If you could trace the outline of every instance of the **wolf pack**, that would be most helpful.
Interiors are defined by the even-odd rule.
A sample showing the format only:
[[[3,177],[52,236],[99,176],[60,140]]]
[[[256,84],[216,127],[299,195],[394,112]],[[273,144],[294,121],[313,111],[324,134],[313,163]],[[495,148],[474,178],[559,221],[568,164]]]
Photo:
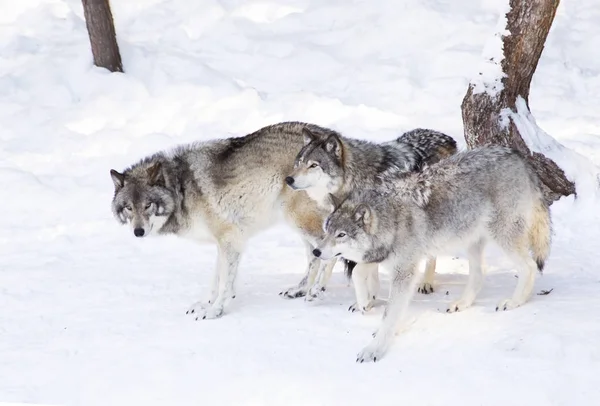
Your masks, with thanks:
[[[379,327],[368,344],[357,356],[356,362],[376,362],[384,356],[402,325],[406,311],[415,293],[430,294],[435,288],[436,257],[454,250],[464,250],[468,256],[469,274],[462,296],[448,305],[447,312],[463,311],[473,304],[482,286],[484,271],[482,260],[486,243],[495,242],[516,266],[518,277],[514,291],[498,302],[496,311],[510,310],[525,304],[532,295],[536,273],[543,270],[551,246],[551,221],[548,203],[544,198],[540,180],[526,158],[511,148],[489,145],[459,152],[453,137],[431,129],[413,129],[388,142],[378,143],[347,137],[331,129],[304,122],[284,122],[267,126],[245,136],[198,142],[155,153],[121,172],[110,170],[115,189],[111,207],[114,215],[121,224],[129,224],[136,237],[173,234],[202,243],[216,243],[217,261],[209,297],[193,304],[186,312],[196,320],[219,318],[236,295],[236,278],[241,257],[249,238],[283,220],[301,235],[307,258],[306,270],[300,282],[280,292],[281,297],[313,300],[324,293],[337,261],[342,262],[354,288],[356,300],[348,310],[365,313],[380,301],[386,305]],[[378,299],[380,265],[391,278],[387,302]]]

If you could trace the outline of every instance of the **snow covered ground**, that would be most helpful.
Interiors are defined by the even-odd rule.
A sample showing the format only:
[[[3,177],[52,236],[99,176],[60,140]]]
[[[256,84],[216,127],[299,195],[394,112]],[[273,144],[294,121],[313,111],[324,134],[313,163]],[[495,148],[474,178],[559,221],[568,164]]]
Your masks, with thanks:
[[[399,336],[384,360],[375,364],[355,364],[355,355],[367,342],[381,317],[381,307],[364,316],[346,312],[354,296],[340,272],[335,273],[325,298],[315,303],[280,299],[278,291],[297,282],[304,267],[304,254],[297,235],[283,225],[254,238],[242,262],[237,298],[222,319],[196,322],[184,314],[188,306],[208,291],[217,249],[169,237],[139,240],[110,216],[113,188],[108,169],[122,169],[148,153],[183,142],[249,133],[262,126],[284,120],[302,120],[336,128],[349,136],[386,140],[418,125],[443,130],[463,144],[460,103],[506,0],[378,0],[374,1],[300,0],[111,0],[126,74],[115,74],[93,67],[80,0],[0,0],[0,401],[71,405],[229,404],[244,405],[590,405],[600,403],[600,273],[597,268],[600,236],[600,204],[593,176],[600,162],[600,4],[595,0],[562,1],[532,86],[531,109],[539,126],[570,150],[561,154],[573,175],[583,179],[579,200],[565,198],[552,206],[556,237],[545,274],[537,280],[536,291],[554,289],[548,296],[536,296],[524,307],[503,314],[494,312],[495,303],[513,289],[516,282],[510,262],[489,250],[486,284],[473,308],[450,316],[442,312],[448,302],[459,295],[466,281],[465,256],[441,258],[437,290],[432,296],[417,295],[411,311],[414,321],[410,329]]]

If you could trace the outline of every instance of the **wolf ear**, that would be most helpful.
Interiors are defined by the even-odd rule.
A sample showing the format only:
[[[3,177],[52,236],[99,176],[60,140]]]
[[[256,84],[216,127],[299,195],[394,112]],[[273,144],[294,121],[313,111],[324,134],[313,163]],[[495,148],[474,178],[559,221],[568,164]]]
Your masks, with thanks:
[[[317,135],[316,135],[311,131],[305,127],[302,132],[303,134],[304,140],[304,144],[306,145],[316,140],[317,139]]]
[[[335,134],[332,134],[326,139],[324,147],[325,147],[325,151],[329,153],[333,153],[337,158],[341,158],[342,150],[342,146],[340,138]]]
[[[162,165],[159,161],[151,166],[147,169],[147,174],[149,183],[151,186],[160,185],[164,185],[164,178],[162,169]]]
[[[364,204],[360,204],[355,210],[354,214],[354,218],[357,223],[363,224],[365,229],[368,231],[372,223],[372,216],[371,211],[368,206]]]
[[[115,189],[119,189],[123,187],[124,185],[125,176],[117,171],[111,168],[110,172],[115,188]]]
[[[341,200],[336,198],[333,194],[329,193],[328,195],[330,204],[332,205],[332,212],[336,210],[341,204]]]

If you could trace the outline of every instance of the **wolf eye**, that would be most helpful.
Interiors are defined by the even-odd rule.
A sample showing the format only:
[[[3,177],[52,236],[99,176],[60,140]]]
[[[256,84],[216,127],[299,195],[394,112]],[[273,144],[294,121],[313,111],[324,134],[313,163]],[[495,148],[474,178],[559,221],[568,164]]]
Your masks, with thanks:
[[[150,209],[150,207],[151,207],[153,203],[150,202],[146,204],[145,207],[146,210]]]
[[[132,207],[129,205],[125,205],[124,208],[125,210],[130,211],[132,210]]]
[[[346,236],[346,233],[342,232],[340,233],[335,237],[338,238],[342,238]]]
[[[316,163],[314,163],[310,165],[309,168],[310,169],[315,168],[319,165]]]

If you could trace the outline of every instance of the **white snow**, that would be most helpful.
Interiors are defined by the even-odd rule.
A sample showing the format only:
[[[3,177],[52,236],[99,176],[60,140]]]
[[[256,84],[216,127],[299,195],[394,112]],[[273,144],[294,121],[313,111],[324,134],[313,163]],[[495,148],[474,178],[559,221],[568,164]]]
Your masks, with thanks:
[[[455,137],[463,147],[460,104],[506,0],[309,1],[305,0],[115,0],[111,2],[126,74],[112,74],[93,66],[80,0],[22,0],[0,2],[0,378],[0,401],[61,405],[235,404],[240,405],[578,405],[600,403],[600,272],[597,268],[600,233],[600,201],[593,181],[600,163],[600,59],[596,50],[600,39],[600,4],[594,0],[561,3],[534,79],[529,101],[535,121],[523,109],[511,117],[527,129],[527,145],[556,159],[579,185],[579,199],[565,198],[551,206],[555,233],[551,257],[535,291],[554,289],[548,296],[534,296],[526,306],[508,312],[494,313],[494,304],[515,288],[513,265],[496,250],[488,250],[486,284],[474,306],[460,314],[444,314],[445,306],[460,295],[466,281],[466,256],[440,258],[436,293],[415,296],[412,326],[397,337],[385,359],[375,364],[355,364],[355,354],[368,342],[382,315],[382,307],[363,317],[346,311],[354,296],[340,272],[335,273],[323,301],[283,300],[277,293],[299,281],[304,268],[304,250],[297,236],[283,225],[254,238],[242,260],[237,298],[222,319],[196,322],[184,314],[189,305],[208,293],[217,249],[174,237],[139,240],[112,218],[110,206],[113,190],[109,169],[122,169],[147,154],[179,143],[244,134],[281,120],[303,120],[335,128],[350,136],[385,141],[418,126],[439,129]]]
[[[473,75],[470,83],[473,87],[473,94],[486,93],[492,98],[502,91],[504,86],[502,80],[506,75],[502,69],[502,62],[504,59],[504,54],[503,43],[504,37],[511,35],[510,31],[507,28],[508,23],[507,14],[510,10],[510,6],[509,1],[504,1],[500,10],[498,19],[494,33],[485,44],[483,49],[481,62],[479,64],[477,73]]]
[[[538,126],[535,119],[529,110],[524,97],[518,96],[516,102],[516,112],[506,108],[501,114],[502,117],[510,118],[515,125],[526,144],[531,151],[541,153],[553,160],[563,169],[568,179],[576,183],[577,196],[585,200],[598,198],[600,190],[600,168],[588,159],[578,153],[563,146]]]

